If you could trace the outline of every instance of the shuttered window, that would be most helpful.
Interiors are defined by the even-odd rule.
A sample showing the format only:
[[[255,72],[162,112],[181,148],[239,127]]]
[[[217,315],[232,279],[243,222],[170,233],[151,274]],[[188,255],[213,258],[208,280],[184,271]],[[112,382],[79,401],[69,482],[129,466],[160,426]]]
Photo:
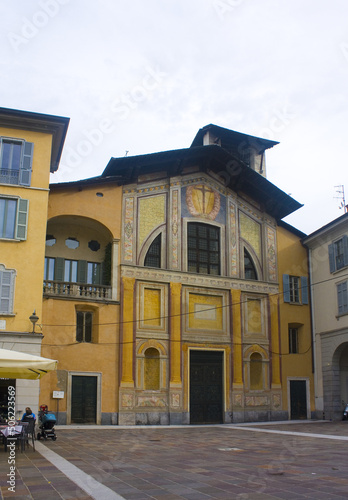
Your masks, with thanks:
[[[4,266],[0,266],[0,314],[9,314],[13,312],[13,304],[14,288],[15,270],[5,270]]]
[[[88,311],[76,311],[76,342],[92,342],[92,325],[93,313]]]
[[[283,298],[284,302],[296,304],[308,304],[308,278],[303,276],[300,277],[296,276],[292,276],[285,274],[283,276]]]
[[[348,313],[348,302],[347,285],[347,281],[337,284],[337,288],[338,306],[338,313],[339,315]]]
[[[329,253],[329,260],[330,272],[332,273],[341,269],[348,266],[348,236],[344,235],[343,237],[329,245],[328,249]]]
[[[5,138],[0,138],[0,183],[17,185],[30,186],[31,181],[32,163],[34,144],[23,140],[16,140]]]
[[[6,198],[0,198],[0,238],[26,240],[27,236],[28,213],[29,201],[21,198],[16,199]]]

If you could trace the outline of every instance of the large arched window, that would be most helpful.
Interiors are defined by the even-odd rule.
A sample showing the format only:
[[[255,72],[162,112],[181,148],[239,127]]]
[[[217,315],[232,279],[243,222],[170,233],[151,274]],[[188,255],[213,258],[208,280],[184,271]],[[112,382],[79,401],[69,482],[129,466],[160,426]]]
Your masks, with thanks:
[[[249,253],[245,248],[244,250],[244,275],[245,279],[253,280],[257,280],[258,279],[255,266],[251,257]]]
[[[150,246],[146,254],[144,262],[144,266],[149,267],[153,267],[160,268],[161,266],[161,234],[159,234],[154,240]]]
[[[202,223],[189,222],[187,231],[188,233],[188,271],[191,272],[207,274],[220,275],[220,230],[218,227]]]
[[[160,362],[159,353],[157,349],[153,348],[149,348],[145,351],[144,376],[144,386],[145,390],[160,390]]]

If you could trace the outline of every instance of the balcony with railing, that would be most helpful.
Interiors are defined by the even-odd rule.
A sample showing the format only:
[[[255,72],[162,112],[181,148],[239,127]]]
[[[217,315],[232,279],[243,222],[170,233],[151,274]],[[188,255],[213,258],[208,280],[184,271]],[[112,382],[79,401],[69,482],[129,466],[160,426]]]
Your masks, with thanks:
[[[57,297],[62,298],[62,297],[74,299],[82,299],[96,301],[106,301],[112,299],[112,287],[110,286],[93,284],[79,283],[67,282],[48,280],[44,280],[43,289],[43,295],[46,297]]]
[[[19,170],[1,168],[0,171],[0,183],[5,184],[9,184],[18,185],[19,183]]]

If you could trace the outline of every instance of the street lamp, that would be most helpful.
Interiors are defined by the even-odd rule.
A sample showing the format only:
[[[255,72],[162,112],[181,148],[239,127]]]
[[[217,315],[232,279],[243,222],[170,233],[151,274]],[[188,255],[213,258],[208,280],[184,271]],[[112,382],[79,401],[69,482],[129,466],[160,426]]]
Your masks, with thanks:
[[[33,325],[33,329],[32,333],[35,333],[35,325],[37,322],[39,318],[36,314],[35,309],[34,311],[30,317],[29,318]]]

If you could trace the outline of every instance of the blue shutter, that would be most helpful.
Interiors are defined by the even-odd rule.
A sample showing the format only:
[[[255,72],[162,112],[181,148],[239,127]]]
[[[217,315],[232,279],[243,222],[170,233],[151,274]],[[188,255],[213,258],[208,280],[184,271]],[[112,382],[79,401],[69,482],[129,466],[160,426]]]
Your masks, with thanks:
[[[348,236],[346,235],[344,235],[342,239],[343,243],[343,267],[348,266]]]
[[[301,290],[302,304],[308,304],[308,278],[302,276],[301,279]]]
[[[330,244],[328,248],[329,258],[330,273],[332,273],[336,270],[335,267],[335,260],[334,249],[334,245],[332,244]]]
[[[30,186],[31,178],[32,167],[32,163],[34,144],[29,142],[25,142],[24,145],[23,157],[22,164],[20,170],[20,175],[19,184],[21,185]]]
[[[289,279],[289,275],[285,274],[283,276],[283,298],[284,302],[290,302],[290,288]]]
[[[17,215],[16,234],[15,238],[22,240],[26,240],[27,238],[28,211],[29,203],[29,201],[24,199],[18,199],[17,206]]]
[[[348,311],[347,292],[347,282],[344,282],[337,285],[338,306],[338,314],[342,314]]]

